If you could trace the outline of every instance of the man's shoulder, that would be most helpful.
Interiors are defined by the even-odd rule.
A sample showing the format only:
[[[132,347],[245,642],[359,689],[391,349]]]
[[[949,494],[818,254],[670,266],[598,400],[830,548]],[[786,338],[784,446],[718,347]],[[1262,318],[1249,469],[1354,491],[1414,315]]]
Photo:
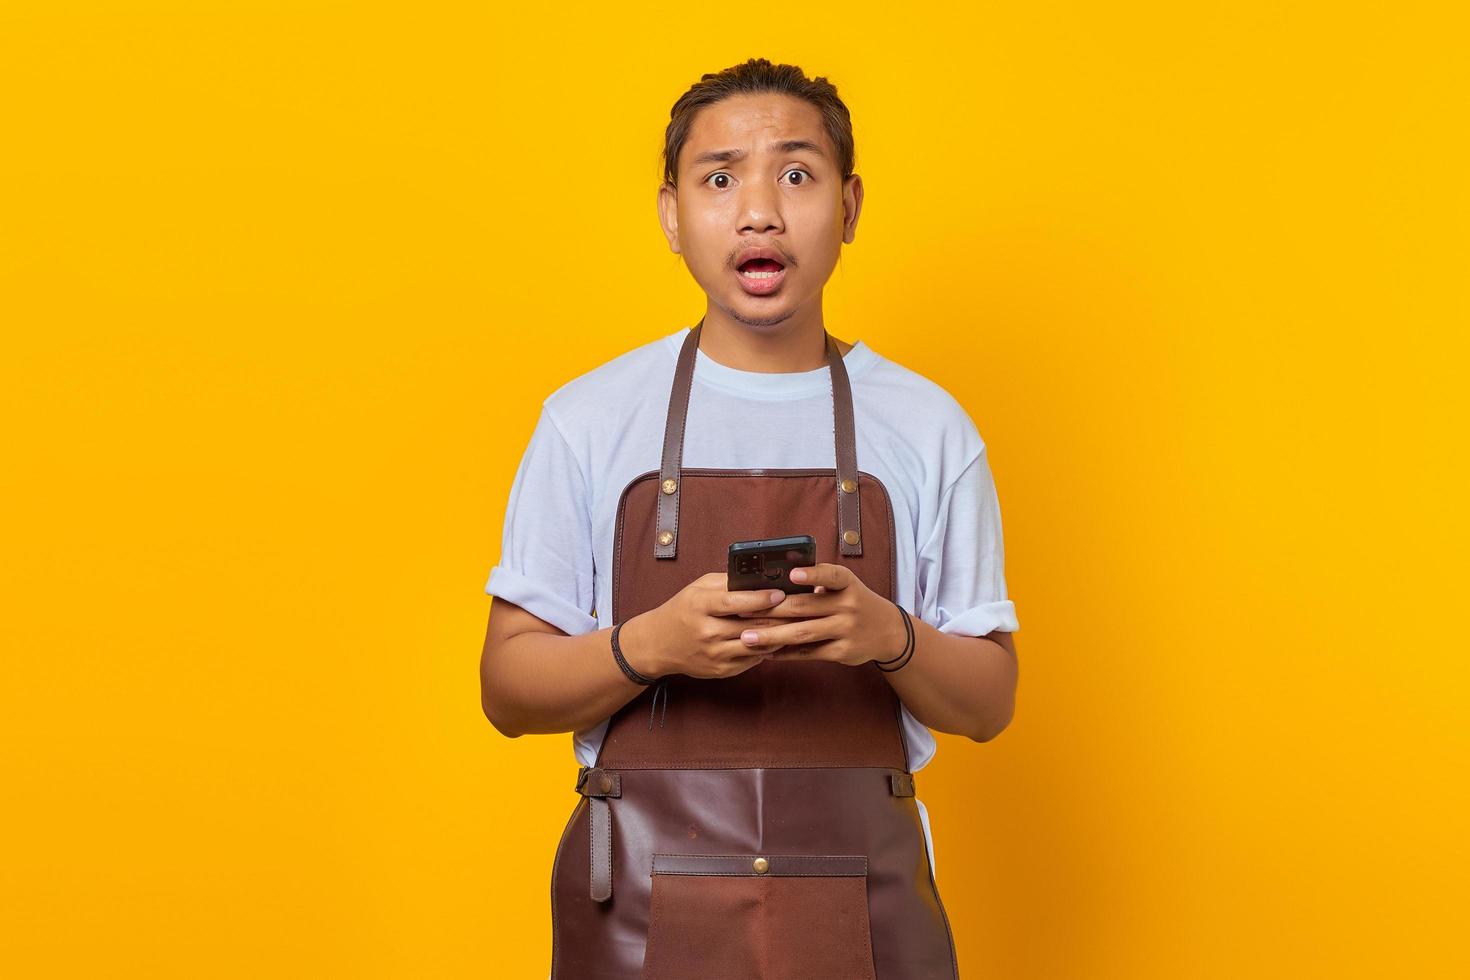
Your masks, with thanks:
[[[871,398],[875,413],[910,431],[914,439],[925,442],[933,438],[948,443],[961,442],[970,452],[978,452],[983,445],[978,429],[966,408],[948,388],[917,370],[881,355],[855,388],[866,398]]]
[[[585,430],[595,425],[599,419],[626,415],[630,407],[638,405],[662,385],[663,393],[660,397],[666,400],[668,383],[672,376],[675,359],[669,348],[669,334],[663,334],[627,350],[563,383],[545,398],[543,404],[563,430]]]

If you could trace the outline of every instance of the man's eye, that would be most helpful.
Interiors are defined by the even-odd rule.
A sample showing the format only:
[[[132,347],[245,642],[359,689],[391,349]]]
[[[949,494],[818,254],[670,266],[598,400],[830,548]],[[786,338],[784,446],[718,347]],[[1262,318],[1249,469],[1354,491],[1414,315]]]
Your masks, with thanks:
[[[730,182],[733,178],[728,173],[721,171],[710,175],[705,179],[705,183],[718,189],[725,189],[730,186]],[[786,175],[798,174],[803,175],[804,179],[792,178],[791,186],[800,186],[811,179],[810,173],[800,168],[794,168],[786,172]],[[724,183],[710,183],[723,180]]]

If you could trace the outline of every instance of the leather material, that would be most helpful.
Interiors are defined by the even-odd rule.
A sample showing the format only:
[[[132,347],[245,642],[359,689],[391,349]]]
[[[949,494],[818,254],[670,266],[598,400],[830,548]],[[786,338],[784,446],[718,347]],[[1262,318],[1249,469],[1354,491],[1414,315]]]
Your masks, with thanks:
[[[879,669],[871,663],[855,668],[830,662],[771,661],[731,678],[707,679],[671,674],[624,706],[630,716],[610,723],[597,764],[612,769],[662,767],[820,766],[837,765],[906,768],[899,700]],[[614,616],[631,616],[661,604],[705,572],[727,570],[730,542],[813,532],[817,562],[843,563],[879,595],[895,598],[896,575],[893,519],[885,487],[866,473],[861,482],[870,489],[866,520],[870,528],[883,530],[881,542],[872,540],[862,556],[844,559],[835,552],[835,509],[831,507],[832,469],[773,469],[759,470],[687,469],[682,474],[685,533],[677,559],[653,561],[647,557],[659,487],[651,472],[635,477],[624,490],[615,527],[612,597]],[[660,694],[666,698],[660,723],[651,729],[646,723]]]
[[[859,503],[861,486],[857,479],[855,420],[850,384],[843,358],[830,334],[827,336],[828,360],[831,373],[831,387],[834,406],[834,424],[837,502],[838,512],[839,552],[846,558],[862,555],[861,519]],[[845,492],[842,487],[853,486],[852,492]],[[856,535],[856,539],[849,542],[848,535]]]
[[[595,763],[578,774],[579,799],[560,840],[552,872],[553,980],[789,980],[955,980],[958,972],[952,937],[933,877],[904,744],[900,701],[877,666],[792,660],[765,662],[731,678],[666,677],[625,704],[610,721]],[[636,475],[621,491],[615,527],[611,615],[615,624],[658,606],[704,573],[726,570],[730,542],[810,532],[817,542],[817,561],[845,565],[874,592],[897,601],[896,540],[891,501],[881,480],[857,470],[846,371],[833,367],[836,468],[683,469],[680,460],[697,334],[690,332],[676,370],[661,468]],[[841,531],[857,528],[859,495],[865,527],[855,546],[845,549]],[[660,548],[658,536],[678,526],[677,547]],[[663,716],[652,725],[653,699],[663,697]],[[756,858],[767,860],[766,874],[754,871]]]
[[[609,901],[612,893],[612,841],[610,809],[603,798],[621,796],[621,775],[606,770],[583,766],[579,770],[576,790],[589,799],[590,896],[594,902]]]
[[[653,537],[654,558],[672,558],[677,554],[680,501],[680,483],[683,441],[687,417],[687,406],[690,395],[698,345],[698,336],[703,323],[703,317],[687,336],[678,356],[667,416],[659,477],[660,492],[655,511],[658,534]]]
[[[864,855],[867,861],[866,907],[875,975],[882,980],[927,980],[958,977],[947,920],[932,878],[915,798],[892,795],[888,769],[840,768],[806,769],[652,769],[623,771],[623,796],[613,801],[614,889],[610,903],[588,900],[589,841],[587,800],[581,800],[564,835],[553,869],[553,977],[557,980],[629,980],[642,976],[651,912],[655,854],[781,856]],[[711,928],[711,934],[737,928],[749,935],[747,924],[733,922],[736,909],[721,906],[729,921]],[[852,980],[849,974],[816,971],[805,980]],[[757,980],[762,974],[709,971],[689,978],[714,975]],[[690,946],[706,943],[706,936],[682,936]]]
[[[860,871],[856,874],[824,875],[704,875],[654,873],[648,947],[641,974],[645,980],[718,980],[722,978],[773,980],[810,980],[815,977],[840,977],[844,980],[874,980],[874,966],[866,893],[867,878]]]
[[[610,900],[612,893],[612,837],[610,808],[605,799],[591,798],[589,802],[589,864],[590,896],[593,901],[602,902]]]
[[[779,854],[768,857],[756,854],[731,855],[689,854],[654,854],[651,874],[715,875],[730,876],[750,875],[799,876],[865,876],[867,872],[867,858],[863,855],[789,855]]]
[[[579,771],[576,790],[583,795],[597,797],[616,797],[621,795],[621,782],[619,774],[604,769],[582,766]]]
[[[703,318],[686,336],[677,359],[668,411],[658,479],[659,495],[654,509],[657,530],[652,543],[654,558],[675,558],[678,548],[682,483],[682,454],[688,407]],[[843,357],[832,335],[824,333],[833,402],[836,478],[832,486],[837,505],[836,543],[840,554],[846,557],[862,556],[863,546],[854,413],[850,382]]]

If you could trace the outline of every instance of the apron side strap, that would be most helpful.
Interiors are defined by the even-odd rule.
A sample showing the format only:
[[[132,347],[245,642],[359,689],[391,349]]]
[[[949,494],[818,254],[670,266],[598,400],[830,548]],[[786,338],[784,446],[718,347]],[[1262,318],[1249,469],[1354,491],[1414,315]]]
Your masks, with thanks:
[[[612,897],[612,849],[610,808],[605,799],[593,797],[588,799],[591,819],[589,823],[591,840],[590,897],[594,902],[606,902]]]
[[[911,773],[900,771],[895,771],[890,774],[890,784],[892,795],[900,797],[911,797],[915,796],[914,778]]]
[[[621,796],[621,779],[619,773],[593,767],[582,766],[579,770],[576,789],[582,795],[588,797],[589,812],[590,896],[596,902],[609,901],[612,893],[612,851],[611,810],[606,798]]]

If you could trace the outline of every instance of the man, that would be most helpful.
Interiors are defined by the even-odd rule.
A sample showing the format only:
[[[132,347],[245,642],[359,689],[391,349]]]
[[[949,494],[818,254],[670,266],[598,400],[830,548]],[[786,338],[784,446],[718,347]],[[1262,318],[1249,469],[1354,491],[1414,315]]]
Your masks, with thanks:
[[[758,975],[755,948],[794,975],[893,978],[957,974],[952,943],[933,882],[932,838],[911,778],[934,754],[933,729],[987,741],[1010,723],[1017,679],[1014,605],[1006,595],[999,507],[983,441],[962,407],[942,388],[866,346],[832,339],[823,320],[822,293],[844,243],[852,244],[863,198],[848,110],[825,78],[808,79],[799,68],[756,59],[705,77],[675,103],[665,135],[665,176],[657,207],[665,237],[708,296],[700,323],[645,343],[548,395],[510,494],[501,556],[485,587],[493,602],[481,666],[483,710],[504,735],[574,732],[581,797],[564,835],[553,880],[555,976],[691,976],[717,962],[726,975]],[[722,554],[730,541],[811,532],[823,560],[790,576],[815,592],[729,591]],[[792,828],[820,825],[828,837],[804,837]]]

